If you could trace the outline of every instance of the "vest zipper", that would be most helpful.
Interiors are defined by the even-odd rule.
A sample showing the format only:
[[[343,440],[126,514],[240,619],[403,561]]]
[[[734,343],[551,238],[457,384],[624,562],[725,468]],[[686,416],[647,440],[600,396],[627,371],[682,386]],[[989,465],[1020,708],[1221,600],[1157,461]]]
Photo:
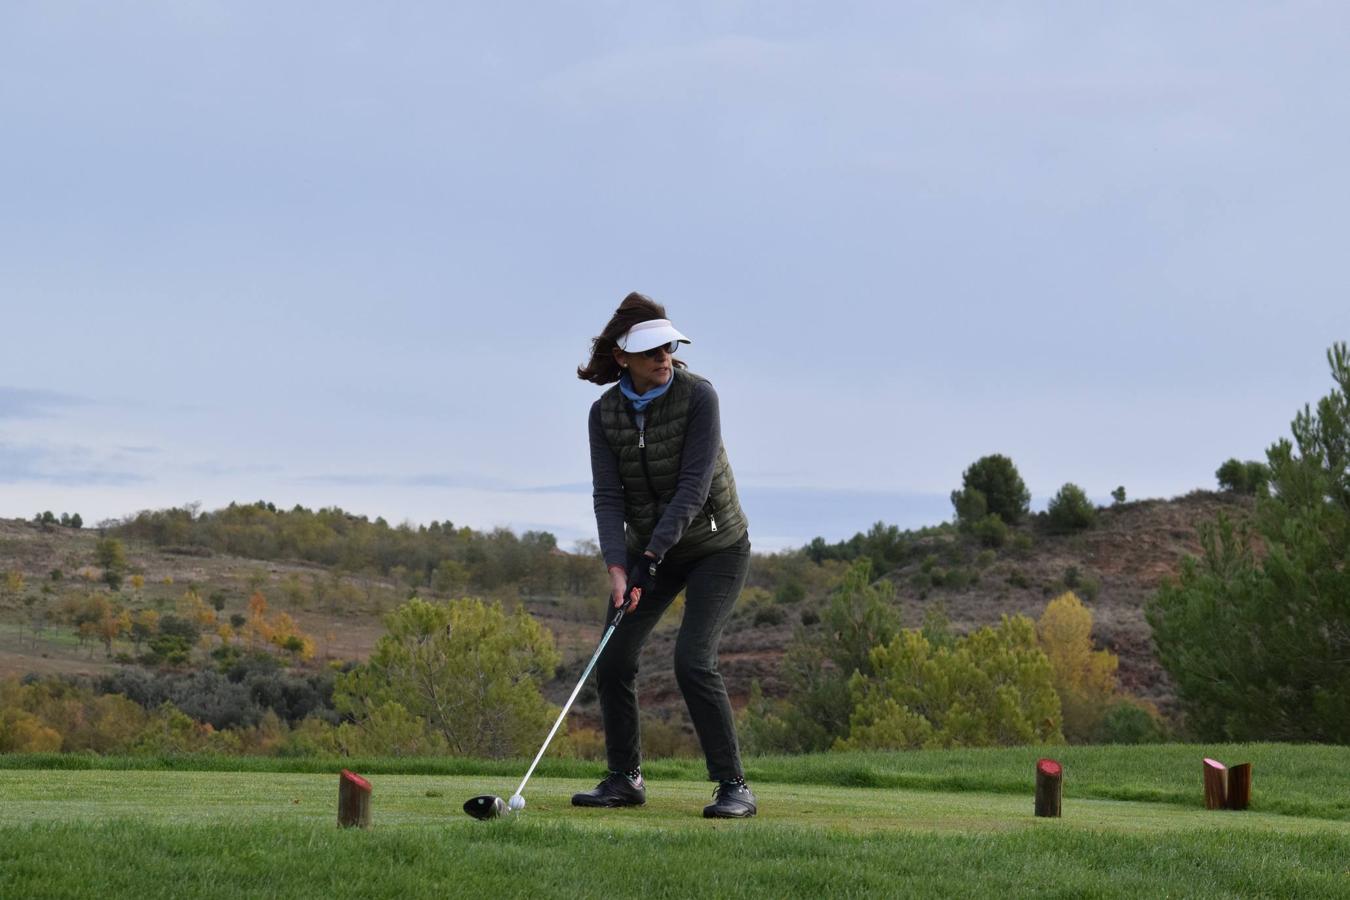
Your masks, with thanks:
[[[662,505],[651,476],[648,464],[645,441],[645,421],[639,432],[639,440],[638,445],[640,452],[640,459],[644,477],[655,509],[658,521],[662,512]]]
[[[711,495],[705,504],[704,511],[708,518],[711,532],[716,533],[718,529],[715,517]]]

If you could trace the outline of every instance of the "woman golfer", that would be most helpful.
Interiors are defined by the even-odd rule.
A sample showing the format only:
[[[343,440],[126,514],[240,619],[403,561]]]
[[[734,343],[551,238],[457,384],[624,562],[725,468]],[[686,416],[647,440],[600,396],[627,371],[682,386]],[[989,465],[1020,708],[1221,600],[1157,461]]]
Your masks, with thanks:
[[[610,575],[612,606],[629,608],[599,660],[596,670],[610,772],[594,790],[573,795],[573,805],[603,808],[644,804],[636,681],[639,653],[655,625],[680,591],[685,590],[685,611],[675,647],[675,673],[706,758],[709,775],[718,784],[704,817],[746,817],[757,813],[756,799],[744,781],[730,703],[717,664],[717,644],[746,578],[750,555],[747,524],[721,437],[717,395],[709,381],[691,373],[673,355],[688,339],[671,325],[662,306],[636,292],[625,298],[593,344],[589,362],[578,370],[578,377],[602,385],[618,382],[594,403],[588,416],[594,504],[601,550]]]

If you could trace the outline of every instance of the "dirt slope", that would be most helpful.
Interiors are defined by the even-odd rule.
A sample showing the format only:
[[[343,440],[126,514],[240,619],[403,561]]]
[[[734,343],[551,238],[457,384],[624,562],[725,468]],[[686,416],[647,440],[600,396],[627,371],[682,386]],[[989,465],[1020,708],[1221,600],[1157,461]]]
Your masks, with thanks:
[[[1075,536],[1049,536],[1032,524],[1021,527],[1022,543],[980,557],[980,549],[953,535],[926,538],[913,560],[885,575],[896,584],[904,624],[917,627],[930,607],[939,603],[960,633],[997,621],[1004,613],[1039,617],[1047,601],[1073,583],[1095,615],[1094,639],[1120,656],[1122,686],[1167,708],[1171,700],[1170,684],[1153,657],[1144,606],[1163,580],[1177,573],[1181,558],[1199,553],[1198,526],[1222,512],[1239,517],[1250,514],[1251,500],[1227,494],[1196,492],[1178,499],[1139,501],[1101,510],[1096,527]],[[135,604],[168,606],[191,584],[204,597],[218,590],[225,598],[222,618],[246,610],[248,594],[260,587],[273,610],[288,610],[316,640],[321,658],[362,659],[382,632],[380,619],[407,591],[385,578],[339,575],[313,564],[179,554],[132,542],[127,546],[131,567],[146,579]],[[93,530],[45,529],[21,520],[0,520],[0,573],[22,571],[26,585],[18,596],[0,587],[0,674],[99,672],[114,667],[100,646],[78,646],[67,627],[49,624],[34,636],[33,622],[66,591],[97,588]],[[787,607],[781,624],[756,624],[746,611],[734,616],[722,644],[721,668],[736,705],[742,704],[755,678],[771,696],[784,691],[778,666],[807,606],[819,599]],[[565,665],[547,692],[560,703],[571,689],[599,635],[600,599],[593,618],[581,602],[527,597],[524,604],[556,634]],[[673,617],[659,626],[643,657],[639,686],[646,707],[687,726],[671,664],[678,621]],[[311,598],[299,606],[288,605],[284,584],[346,584],[343,600]],[[599,723],[592,692],[583,692],[578,711],[583,723]]]

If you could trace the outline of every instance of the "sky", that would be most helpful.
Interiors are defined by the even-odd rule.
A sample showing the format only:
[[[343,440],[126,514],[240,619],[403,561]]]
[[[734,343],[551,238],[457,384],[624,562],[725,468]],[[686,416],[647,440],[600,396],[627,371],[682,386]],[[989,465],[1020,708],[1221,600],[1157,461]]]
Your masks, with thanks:
[[[594,536],[585,416],[601,390],[573,374],[618,302],[633,289],[657,299],[692,342],[680,356],[718,388],[725,442],[759,550],[844,539],[880,520],[910,528],[946,520],[964,468],[988,452],[1012,457],[1040,508],[1067,481],[1104,503],[1119,484],[1133,500],[1211,487],[1225,458],[1259,459],[1300,408],[1331,390],[1325,349],[1350,335],[1346,240],[1350,208],[1350,7],[1339,3],[566,2],[499,3],[20,2],[0,4],[0,516],[76,511],[89,523],[150,508],[266,499],[280,506],[335,506],[388,521],[551,530],[563,546]]]

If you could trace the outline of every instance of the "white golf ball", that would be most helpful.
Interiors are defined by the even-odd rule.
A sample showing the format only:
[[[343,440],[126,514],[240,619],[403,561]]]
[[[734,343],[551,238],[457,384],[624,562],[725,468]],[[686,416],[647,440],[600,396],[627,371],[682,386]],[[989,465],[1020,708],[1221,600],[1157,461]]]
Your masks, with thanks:
[[[525,800],[523,796],[519,794],[515,794],[510,799],[508,804],[510,809],[514,811],[519,811],[525,807]]]

